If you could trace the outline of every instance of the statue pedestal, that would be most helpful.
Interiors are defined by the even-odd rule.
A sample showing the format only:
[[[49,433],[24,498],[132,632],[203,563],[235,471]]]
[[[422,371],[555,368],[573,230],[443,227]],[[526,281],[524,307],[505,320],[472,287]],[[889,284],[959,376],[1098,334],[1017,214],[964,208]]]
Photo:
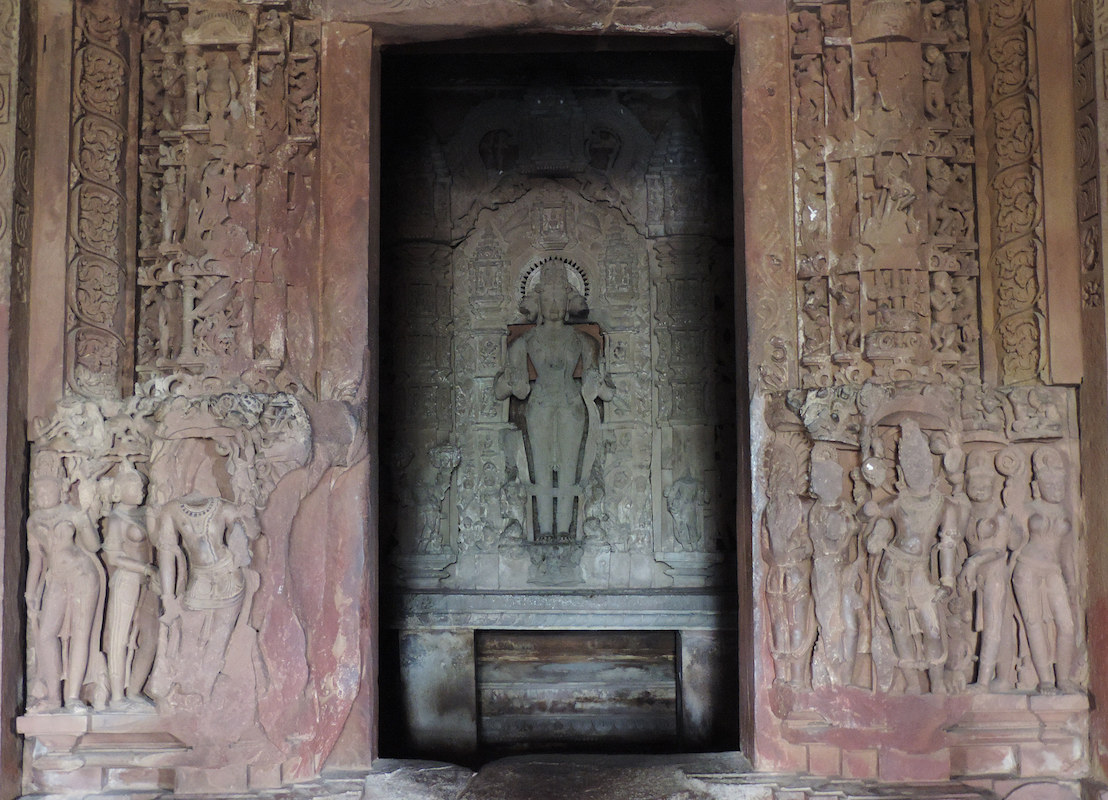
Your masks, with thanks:
[[[440,581],[448,575],[448,568],[457,561],[457,556],[450,551],[436,554],[422,554],[398,555],[393,557],[393,561],[398,570],[400,585],[416,589],[426,589],[439,587]]]
[[[17,717],[17,731],[32,741],[30,766],[36,785],[45,791],[70,792],[109,789],[125,789],[133,791],[175,789],[177,784],[175,770],[187,761],[191,748],[166,729],[165,719],[153,713],[99,712],[73,713],[62,711]]]
[[[721,554],[708,552],[683,551],[656,554],[656,559],[665,565],[665,572],[673,581],[673,587],[698,588],[723,583],[723,574],[724,560]]]

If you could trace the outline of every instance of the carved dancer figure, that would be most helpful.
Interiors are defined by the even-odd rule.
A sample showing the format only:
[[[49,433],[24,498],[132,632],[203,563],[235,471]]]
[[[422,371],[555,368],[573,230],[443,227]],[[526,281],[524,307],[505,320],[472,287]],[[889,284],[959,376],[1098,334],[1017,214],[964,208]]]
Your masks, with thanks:
[[[810,471],[810,489],[816,501],[808,512],[808,529],[814,549],[812,583],[816,617],[820,634],[820,650],[826,659],[831,683],[836,686],[848,685],[852,682],[861,621],[864,607],[860,589],[861,577],[865,557],[858,546],[858,530],[857,517],[853,510],[847,507],[843,497],[844,470],[832,453],[821,453],[815,450]]]
[[[508,365],[496,378],[494,389],[496,397],[502,400],[511,395],[527,402],[524,413],[532,463],[539,528],[537,539],[574,539],[570,531],[575,496],[579,491],[578,465],[586,439],[586,423],[599,424],[595,403],[596,398],[609,401],[615,391],[598,369],[595,342],[566,322],[568,315],[585,312],[585,300],[568,282],[563,264],[556,262],[543,266],[536,288],[524,299],[520,309],[537,324],[513,342],[508,349]],[[580,362],[583,380],[579,385],[573,373]],[[582,476],[588,475],[591,465],[586,455]],[[529,361],[537,376],[533,384],[529,379]]]
[[[898,452],[899,479],[897,483],[898,494],[882,506],[867,541],[867,551],[880,558],[875,581],[880,606],[889,625],[898,662],[910,693],[923,692],[919,671],[927,669],[932,693],[944,693],[943,675],[947,654],[938,604],[950,596],[955,582],[955,551],[959,536],[956,509],[939,490],[928,442],[915,420],[909,419],[902,423]],[[934,581],[931,570],[932,552],[938,549],[939,582]]]
[[[1066,504],[1066,469],[1062,453],[1052,446],[1041,446],[1032,453],[1033,497],[1026,509],[1027,541],[1018,549],[1013,576],[1015,594],[1026,628],[1031,657],[1038,676],[1040,693],[1046,694],[1079,692],[1080,688],[1073,678],[1072,669],[1076,644],[1076,629],[1073,592],[1076,586],[1076,545],[1074,528]]]
[[[80,712],[88,709],[81,695],[85,682],[99,682],[102,665],[98,646],[103,607],[104,573],[95,553],[101,548],[92,521],[86,512],[64,501],[62,478],[39,469],[32,477],[32,512],[27,521],[28,565],[26,597],[28,612],[28,639],[33,652],[34,666],[29,677],[28,711],[32,713],[57,709],[64,703],[65,709]]]
[[[786,446],[778,445],[771,450],[767,492],[768,497],[761,527],[761,544],[762,556],[766,563],[765,591],[771,632],[771,652],[775,663],[776,681],[801,687],[809,684],[809,667],[816,634],[811,574],[813,546],[807,530],[803,504],[800,498],[795,457]]]
[[[672,483],[664,492],[666,506],[672,520],[674,538],[681,549],[687,551],[695,551],[702,548],[703,533],[700,518],[700,510],[705,494],[699,481],[690,476],[686,476]]]
[[[158,656],[149,690],[156,697],[167,697],[175,683],[183,693],[209,697],[237,622],[247,614],[258,576],[250,572],[253,585],[248,586],[247,570],[250,560],[250,545],[260,534],[254,509],[214,497],[193,494],[165,503],[153,516],[153,534],[157,551],[163,610]]]
[[[200,87],[205,107],[209,115],[210,137],[213,144],[224,143],[231,120],[236,120],[242,116],[243,109],[238,97],[240,88],[239,83],[231,67],[228,53],[217,51],[210,65],[200,72],[202,76]]]
[[[974,687],[981,690],[1004,691],[1014,686],[1013,670],[1016,656],[1016,635],[1009,555],[1014,532],[1011,520],[1001,501],[994,454],[984,450],[974,450],[967,456],[965,474],[965,492],[970,502],[965,537],[969,555],[961,570],[959,584],[964,595],[975,598],[974,629],[979,632],[980,640],[976,681]]]
[[[126,462],[113,482],[113,506],[103,523],[104,537],[102,556],[108,570],[108,597],[104,641],[109,677],[110,703],[113,708],[141,708],[150,705],[142,693],[156,654],[158,630],[155,580],[158,574],[153,566],[153,550],[147,536],[144,511],[141,507],[145,491],[141,474]]]
[[[440,445],[431,449],[429,455],[429,464],[420,471],[420,477],[412,489],[413,501],[418,519],[418,524],[416,552],[423,554],[438,553],[442,552],[445,544],[440,533],[442,520],[443,502],[450,489],[453,474],[461,461],[461,449],[453,445]]]

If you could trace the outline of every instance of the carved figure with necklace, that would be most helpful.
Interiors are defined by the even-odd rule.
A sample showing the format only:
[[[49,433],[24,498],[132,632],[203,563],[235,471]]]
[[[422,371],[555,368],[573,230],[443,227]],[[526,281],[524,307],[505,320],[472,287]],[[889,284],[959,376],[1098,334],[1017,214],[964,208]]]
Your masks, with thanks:
[[[1011,519],[1001,500],[994,454],[986,450],[974,450],[967,456],[965,490],[969,503],[965,539],[969,556],[961,569],[959,580],[964,595],[974,597],[974,628],[979,634],[977,678],[973,688],[980,690],[1003,691],[1013,688],[1017,640],[1011,584],[1012,567],[1009,562],[1009,554],[1014,542],[1014,530]]]
[[[859,549],[857,516],[844,500],[844,471],[832,452],[825,452],[818,446],[813,453],[810,475],[810,488],[815,500],[808,513],[808,528],[813,547],[812,587],[820,640],[819,649],[827,663],[828,676],[832,685],[839,686],[849,685],[852,681],[864,605],[860,590],[865,556]]]
[[[224,656],[236,624],[249,613],[249,604],[258,576],[246,572],[250,562],[250,545],[260,534],[255,509],[232,503],[221,498],[192,493],[163,505],[155,514],[152,529],[157,550],[163,610],[158,661],[151,682],[151,693],[165,697],[177,683],[182,694],[208,696],[223,665]]]
[[[955,551],[959,537],[957,508],[939,490],[929,445],[917,422],[909,418],[902,422],[898,451],[899,478],[896,495],[882,506],[867,540],[867,550],[879,558],[875,581],[880,608],[889,627],[898,663],[909,693],[922,693],[921,670],[928,673],[931,693],[945,693],[943,677],[947,653],[939,605],[951,595],[955,582]],[[939,571],[937,582],[932,572],[932,560],[937,550]]]

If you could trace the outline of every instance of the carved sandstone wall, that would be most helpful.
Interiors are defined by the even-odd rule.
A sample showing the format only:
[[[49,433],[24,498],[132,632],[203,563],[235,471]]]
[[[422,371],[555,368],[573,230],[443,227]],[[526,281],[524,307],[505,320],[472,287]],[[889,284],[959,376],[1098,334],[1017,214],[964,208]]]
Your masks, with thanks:
[[[1083,252],[1067,241],[1065,212],[1079,186],[1065,168],[1067,132],[1038,102],[1068,59],[1069,18],[1041,0],[794,2],[522,5],[498,2],[292,2],[56,0],[23,6],[45,49],[10,82],[19,109],[0,119],[3,152],[12,249],[5,497],[21,482],[23,442],[33,438],[30,543],[53,541],[58,564],[39,554],[42,581],[31,584],[26,679],[32,701],[19,726],[36,741],[27,785],[55,789],[164,786],[224,791],[313,775],[325,764],[361,764],[373,751],[374,548],[376,308],[370,302],[375,260],[372,110],[376,102],[373,43],[516,31],[737,34],[749,356],[752,514],[740,514],[740,602],[746,652],[741,683],[744,743],[761,767],[895,779],[957,774],[1078,775],[1088,767],[1086,682],[1108,655],[1104,641],[1084,635],[1084,612],[1108,596],[1108,580],[1080,556],[1098,553],[1102,508],[1076,494],[1078,472],[1097,477],[1106,428],[1091,415],[1105,374],[1097,206],[1092,189],[1078,193]],[[112,697],[113,627],[144,615],[155,638],[147,650],[126,636],[122,696],[146,653],[190,652],[198,673],[136,691],[157,703],[115,714],[94,710]],[[9,501],[5,512],[3,714],[14,715],[18,646],[20,504]],[[74,629],[53,630],[71,589],[94,599],[86,660],[73,654]],[[126,578],[107,536],[145,528],[156,555],[135,550],[139,579]],[[1078,105],[1089,118],[1090,53],[1098,52],[1086,9],[1079,17]],[[16,739],[3,736],[4,780],[14,793]],[[1091,155],[1077,165],[1082,187],[1104,188]],[[34,221],[27,155],[35,99]],[[138,584],[135,606],[113,602],[113,586]],[[89,714],[48,714],[64,701],[93,705]],[[133,753],[154,743],[160,749],[136,772]],[[1074,326],[1080,317],[1088,334],[1082,363]],[[1075,389],[1086,364],[1079,437]],[[23,404],[45,423],[25,434]],[[1080,251],[1085,315],[1076,310]],[[201,539],[221,557],[197,561]],[[15,64],[13,21],[5,64]]]

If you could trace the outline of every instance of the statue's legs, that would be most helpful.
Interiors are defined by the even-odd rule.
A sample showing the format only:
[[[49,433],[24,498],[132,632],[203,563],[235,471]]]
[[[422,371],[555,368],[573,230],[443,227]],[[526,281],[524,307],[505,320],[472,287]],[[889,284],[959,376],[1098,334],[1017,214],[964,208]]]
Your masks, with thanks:
[[[1044,576],[1040,571],[1028,567],[1018,561],[1013,576],[1013,584],[1020,609],[1024,620],[1032,661],[1039,679],[1039,692],[1051,693],[1056,689],[1056,684],[1047,636],[1045,620],[1046,612],[1041,593],[1044,587]]]
[[[557,442],[557,458],[558,484],[560,488],[567,488],[577,483],[577,468],[585,427],[583,408],[566,408],[558,411]],[[556,501],[556,519],[559,534],[570,534],[574,497],[563,493]]]
[[[65,707],[83,707],[84,703],[79,699],[88,665],[91,635],[94,615],[97,610],[99,589],[97,583],[84,586],[75,583],[70,585],[74,591],[70,594],[68,663],[66,667]],[[94,575],[91,580],[98,581],[98,577]]]
[[[1014,638],[1005,629],[1012,627],[1006,623],[1010,617],[1007,594],[1007,577],[1006,562],[1000,561],[997,568],[989,570],[982,578],[984,585],[980,593],[981,610],[983,615],[977,684],[981,687],[989,687],[996,689],[1011,688],[1000,674],[996,674],[999,654],[1003,643]]]
[[[151,590],[147,589],[140,592],[138,608],[133,621],[133,634],[134,648],[126,690],[126,696],[133,698],[143,697],[143,690],[151,671],[156,654],[159,625],[157,617],[157,597]]]
[[[1064,579],[1059,571],[1051,574],[1048,580],[1048,598],[1055,629],[1056,640],[1055,645],[1055,664],[1057,684],[1063,692],[1075,691],[1076,687],[1071,677],[1075,646],[1075,625],[1069,599],[1069,595]]]
[[[65,617],[68,597],[67,587],[54,587],[48,582],[45,588],[42,605],[38,616],[37,633],[34,643],[37,681],[41,683],[46,691],[39,704],[44,708],[55,708],[61,705],[62,662],[60,637]]]
[[[114,705],[124,698],[127,669],[127,647],[130,637],[132,621],[137,608],[142,575],[118,567],[111,577],[105,625],[106,652],[110,683],[110,700]]]
[[[536,504],[538,515],[539,535],[551,536],[554,532],[553,472],[556,464],[555,441],[556,432],[554,411],[532,401],[528,408],[526,416],[528,436],[534,469],[533,479],[536,489]]]

